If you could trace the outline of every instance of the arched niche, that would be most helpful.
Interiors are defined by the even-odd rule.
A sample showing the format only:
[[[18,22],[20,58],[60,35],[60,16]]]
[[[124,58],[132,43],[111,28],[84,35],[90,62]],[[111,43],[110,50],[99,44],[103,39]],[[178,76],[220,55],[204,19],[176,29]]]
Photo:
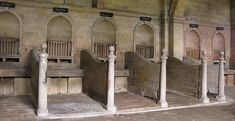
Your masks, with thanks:
[[[72,26],[69,20],[66,18],[62,16],[56,16],[52,18],[48,21],[46,38],[47,42],[47,51],[49,55],[50,60],[55,61],[63,61],[67,62],[72,59],[69,58],[67,58],[72,56]],[[56,60],[53,60],[54,59]]]
[[[17,16],[16,15],[12,13],[7,11],[2,11],[4,12],[0,12],[0,55],[5,55],[0,57],[0,61],[6,62],[7,61],[11,62],[11,61],[15,62],[19,62],[19,58],[20,42],[20,27],[21,23]]]
[[[101,59],[106,59],[109,52],[109,46],[114,46],[116,52],[116,27],[114,23],[108,20],[104,19],[95,23],[93,27],[93,34],[92,32],[93,40],[93,52]]]
[[[135,51],[142,56],[146,58],[154,58],[154,47],[155,49],[154,44],[155,46],[154,41],[154,32],[152,28],[152,27],[147,24],[142,24],[138,26],[137,26],[135,30],[134,31],[134,43]]]
[[[213,38],[213,59],[215,60],[219,60],[220,55],[220,51],[224,51],[225,53],[225,40],[224,36],[220,33],[216,33],[214,37]]]
[[[72,27],[69,21],[65,18],[61,16],[56,16],[58,17],[55,17],[49,21],[47,29],[47,39],[50,40],[55,40],[70,41],[72,40]]]
[[[188,32],[186,36],[186,57],[188,57],[198,60],[200,59],[200,37],[198,33],[199,32],[194,31],[196,30],[192,30]]]
[[[0,35],[1,37],[14,38],[18,38],[19,40],[20,32],[20,23],[16,16],[13,14],[9,12],[0,12]]]

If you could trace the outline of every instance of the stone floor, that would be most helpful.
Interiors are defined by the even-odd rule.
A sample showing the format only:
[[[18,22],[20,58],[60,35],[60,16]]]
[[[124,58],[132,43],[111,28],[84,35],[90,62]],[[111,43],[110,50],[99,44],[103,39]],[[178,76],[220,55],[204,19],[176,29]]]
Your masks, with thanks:
[[[71,114],[86,113],[88,112],[93,113],[102,112],[106,112],[106,110],[98,103],[89,97],[82,93],[78,94],[66,95],[55,95],[49,96],[48,101],[48,109],[50,114]]]
[[[198,107],[181,109],[165,111],[149,112],[145,113],[129,114],[124,114],[104,116],[89,118],[71,119],[51,119],[50,121],[77,121],[77,120],[82,121],[235,121],[235,103],[231,103],[227,104],[221,105],[202,107]],[[0,97],[0,121],[49,121],[48,119],[39,119],[35,114],[32,106],[29,97],[25,96],[21,96],[17,97]],[[83,100],[79,99],[79,96],[74,95],[66,96],[70,98],[64,98],[63,95],[59,96],[49,96],[49,111],[52,113],[58,113],[56,114],[65,113],[67,111],[76,113],[81,110],[74,107],[72,107],[78,105],[75,103],[85,103],[90,107],[90,102],[93,106],[93,103],[97,106],[99,104],[92,102],[94,101],[85,95],[81,94],[80,96],[83,97]],[[116,104],[119,110],[123,109],[124,111],[128,107],[136,108],[138,105],[143,107],[147,106],[155,106],[157,105],[153,100],[144,98],[127,92],[125,93],[120,93],[115,96],[116,100]],[[183,104],[195,104],[198,102],[191,98],[186,96],[180,100],[178,98],[181,94],[172,93],[168,93],[168,99],[169,105],[175,104],[175,106],[179,106]],[[226,88],[226,95],[231,98],[235,99],[235,87]],[[85,107],[81,107],[88,111],[94,109]],[[99,111],[103,111],[102,107],[93,110]],[[128,100],[130,99],[129,103],[124,100]],[[78,102],[74,102],[74,100],[78,100]],[[144,102],[148,102],[148,104],[142,103]],[[183,102],[188,100],[188,103]],[[65,101],[67,103],[61,103]],[[122,101],[124,102],[117,102]]]

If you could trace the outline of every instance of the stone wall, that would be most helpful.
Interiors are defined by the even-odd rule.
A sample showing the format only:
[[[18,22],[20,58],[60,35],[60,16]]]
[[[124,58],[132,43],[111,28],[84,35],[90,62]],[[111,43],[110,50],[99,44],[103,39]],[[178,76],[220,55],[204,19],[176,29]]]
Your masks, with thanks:
[[[82,92],[82,78],[76,77],[77,78],[72,77],[72,78],[67,77],[59,78],[60,77],[54,78],[56,77],[52,78],[48,77],[47,79],[48,87],[48,95],[63,94],[77,94]]]
[[[205,1],[203,0],[179,0],[179,1],[175,3],[176,5],[173,4],[171,7],[173,8],[171,12],[172,16],[170,24],[170,41],[169,46],[171,51],[173,51],[173,56],[178,58],[182,60],[184,58],[182,57],[186,55],[186,44],[188,33],[193,30],[197,32],[199,36],[200,42],[200,50],[205,50],[209,55],[209,63],[212,64],[213,60],[213,53],[214,45],[217,45],[213,43],[217,34],[221,34],[224,37],[225,41],[225,50],[226,60],[227,62],[226,67],[228,68],[229,64],[230,52],[230,0],[219,0],[215,2],[216,1],[210,0]],[[199,26],[197,27],[190,27],[190,24],[196,24]],[[223,30],[217,30],[216,27],[223,27]]]
[[[147,16],[143,13],[127,12],[121,12],[117,10],[113,10],[93,8],[87,8],[75,6],[68,4],[62,4],[53,3],[49,4],[45,2],[35,2],[24,0],[5,0],[16,3],[16,8],[0,8],[0,14],[6,11],[16,16],[20,24],[20,30],[19,34],[20,38],[20,61],[23,65],[28,66],[28,57],[31,49],[40,45],[43,41],[47,40],[47,36],[50,32],[50,28],[48,31],[48,23],[55,18],[62,18],[66,20],[71,24],[72,28],[72,34],[71,38],[73,42],[73,49],[72,51],[75,63],[80,63],[80,51],[83,49],[91,49],[93,37],[92,33],[94,25],[97,21],[106,20],[112,21],[115,25],[116,29],[117,57],[117,64],[124,65],[124,53],[127,51],[133,51],[134,47],[133,43],[134,39],[133,35],[134,29],[138,24],[145,23],[139,20],[139,16]],[[154,29],[155,33],[155,41],[157,42],[156,47],[160,49],[160,45],[159,17],[154,15],[149,16],[153,18],[151,22],[144,22],[149,24]],[[56,13],[52,11],[52,7],[64,7],[69,8],[69,13]],[[113,12],[114,16],[111,18],[105,17],[107,18],[102,17],[99,15],[101,11]],[[60,30],[56,30],[56,32],[60,32]],[[63,29],[64,24],[61,24]],[[158,50],[156,50],[156,53],[159,53]],[[49,23],[49,27],[51,26]]]

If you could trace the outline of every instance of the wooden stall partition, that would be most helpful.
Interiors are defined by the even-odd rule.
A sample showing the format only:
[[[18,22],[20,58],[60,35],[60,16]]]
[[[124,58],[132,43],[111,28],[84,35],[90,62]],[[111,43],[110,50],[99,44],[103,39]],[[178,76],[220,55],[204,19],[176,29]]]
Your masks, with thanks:
[[[174,57],[169,57],[167,63],[167,89],[168,89],[180,92],[190,96],[199,97],[201,93],[200,94],[201,86],[201,66],[199,62],[199,65],[195,63],[190,64],[192,60],[191,60],[187,62],[182,61]]]
[[[105,63],[99,60],[91,51],[87,50],[82,50],[81,53],[81,68],[83,68],[84,72],[84,74],[82,86],[83,93],[87,94],[95,100],[102,103],[105,107],[107,103],[107,99],[108,77],[108,63]]]
[[[138,54],[134,52],[126,52],[125,55],[125,68],[130,70],[129,71],[128,88],[129,92],[130,91],[136,94],[137,94],[148,97],[159,99],[159,91],[160,75],[160,71],[161,67],[160,63],[157,63],[151,62]]]
[[[38,83],[39,85],[39,50],[37,49],[33,49],[31,52],[30,60],[31,62],[31,83],[32,91],[31,95],[34,105],[37,106],[38,102],[38,96],[39,92],[38,94],[39,89],[37,88],[39,88]]]

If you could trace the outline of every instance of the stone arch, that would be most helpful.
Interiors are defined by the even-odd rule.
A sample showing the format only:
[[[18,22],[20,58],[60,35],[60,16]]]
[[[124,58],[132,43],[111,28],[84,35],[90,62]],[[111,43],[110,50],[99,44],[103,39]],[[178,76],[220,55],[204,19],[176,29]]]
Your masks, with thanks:
[[[72,39],[72,26],[70,22],[65,18],[61,16],[57,16],[55,17],[48,22],[47,29],[47,40],[60,40],[71,41]]]
[[[55,14],[51,16],[46,20],[45,37],[45,38],[48,48],[47,46],[47,51],[49,55],[49,61],[59,62],[63,61],[68,62],[72,62],[73,51],[73,47],[74,29],[74,23],[67,15],[61,14]]]
[[[2,58],[0,59],[4,62],[9,60],[10,63],[10,61],[19,62],[20,49],[21,45],[22,27],[22,20],[20,16],[16,13],[10,10],[6,9],[0,9],[0,37],[1,41],[0,46],[1,49],[0,54],[8,55],[12,55],[8,57],[8,56]],[[8,44],[5,43],[7,42]]]
[[[224,51],[225,53],[225,38],[223,34],[219,32],[216,32],[214,35],[212,45],[213,43],[213,60],[219,60],[220,55],[220,51]]]
[[[199,33],[195,30],[191,30],[187,32],[186,35],[185,47],[186,49],[186,57],[188,57],[198,60],[200,59],[200,37]]]
[[[117,33],[117,28],[118,30],[116,23],[109,19],[105,18],[100,18],[102,19],[98,19],[93,25],[92,30],[92,49],[95,54],[101,59],[103,59],[107,58],[107,54],[109,53],[109,49],[108,47],[112,45],[115,47],[115,51],[116,51],[116,47]]]
[[[134,32],[134,51],[146,58],[154,58],[155,56],[155,46],[156,44],[155,40],[156,36],[155,38],[155,32],[156,34],[155,30],[152,25],[144,22],[145,23],[140,23],[135,27]]]
[[[19,38],[20,36],[20,23],[18,18],[13,14],[7,11],[3,12],[0,12],[0,30],[1,28],[0,32],[0,36],[3,36],[1,37],[5,36],[9,38]]]

